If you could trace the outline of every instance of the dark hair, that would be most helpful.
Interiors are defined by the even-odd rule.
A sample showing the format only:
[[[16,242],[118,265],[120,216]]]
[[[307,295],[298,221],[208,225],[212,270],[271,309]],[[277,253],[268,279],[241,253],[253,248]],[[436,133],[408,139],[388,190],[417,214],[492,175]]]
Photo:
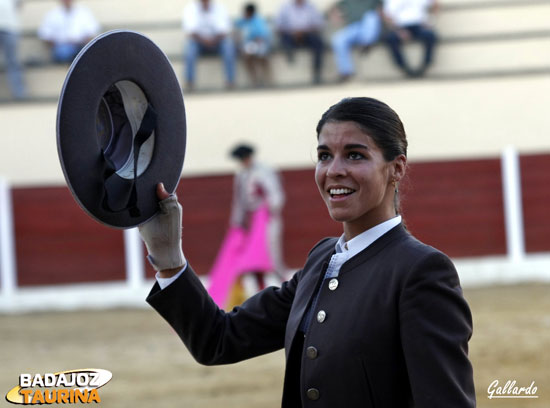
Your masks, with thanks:
[[[344,99],[329,108],[322,116],[316,127],[317,139],[325,123],[332,122],[351,121],[355,123],[366,133],[373,139],[376,144],[382,151],[386,161],[390,161],[401,154],[407,155],[407,148],[408,144],[404,127],[397,113],[386,104],[373,98],[363,97],[355,97]]]
[[[232,149],[230,153],[231,157],[235,158],[239,160],[243,160],[253,155],[255,149],[251,146],[246,144],[239,144]]]
[[[367,134],[373,139],[376,144],[382,151],[385,160],[389,162],[402,154],[406,156],[408,144],[404,127],[399,117],[395,111],[386,104],[373,98],[363,97],[355,97],[344,99],[329,108],[322,116],[316,127],[317,139],[325,123],[334,122],[350,121],[355,123]],[[400,206],[397,186],[395,192],[394,203],[396,214],[398,214]]]
[[[245,13],[252,16],[254,15],[256,11],[256,7],[254,3],[247,3],[244,8]]]

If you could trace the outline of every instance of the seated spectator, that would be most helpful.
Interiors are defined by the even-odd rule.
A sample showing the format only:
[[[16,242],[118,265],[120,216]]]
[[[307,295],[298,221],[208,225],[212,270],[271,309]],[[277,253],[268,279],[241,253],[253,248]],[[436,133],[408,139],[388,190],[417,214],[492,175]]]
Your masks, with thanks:
[[[47,43],[51,48],[51,55],[54,62],[63,63],[70,63],[87,43],[98,34],[100,30],[100,26],[91,11],[83,5],[78,4],[74,4],[73,0],[61,0],[61,4],[47,13],[38,30],[38,37]]]
[[[378,40],[381,32],[382,23],[380,16],[381,12],[382,0],[340,0],[331,11],[331,15],[336,19],[342,21],[345,26],[334,33],[331,40],[336,65],[339,75],[341,81],[345,81],[351,78],[355,72],[351,52],[354,46],[368,47]]]
[[[436,12],[438,7],[437,0],[384,0],[383,14],[385,22],[389,31],[387,41],[391,51],[393,59],[397,66],[407,75],[411,77],[419,77],[424,75],[427,69],[432,64],[434,46],[437,40],[436,34],[430,24],[430,12]],[[422,41],[424,48],[424,57],[421,65],[417,68],[412,68],[402,53],[401,44],[412,39]]]
[[[316,7],[309,0],[289,0],[281,6],[276,18],[275,25],[280,36],[281,44],[285,52],[289,62],[293,62],[294,58],[294,50],[298,47],[307,47],[311,49],[313,58],[313,83],[320,83],[322,79],[321,74],[322,69],[324,45],[321,34],[321,30],[324,24],[323,17]]]
[[[185,7],[183,17],[183,28],[188,36],[187,45],[185,55],[185,63],[186,69],[185,76],[188,90],[193,90],[195,81],[195,67],[198,56],[202,53],[216,53],[221,54],[224,65],[226,81],[226,85],[228,89],[233,88],[235,83],[235,70],[236,54],[234,42],[231,36],[232,22],[224,6],[218,3],[214,0],[195,0]]]
[[[16,9],[19,4],[19,0],[0,0],[0,49],[3,50],[6,67],[8,82],[12,96],[16,99],[24,99],[26,96],[26,92],[21,69],[17,58],[18,28],[18,18]]]
[[[240,52],[243,57],[246,69],[253,86],[259,86],[267,84],[271,82],[271,74],[269,58],[269,54],[271,50],[271,34],[267,24],[266,20],[257,14],[255,4],[249,3],[244,6],[244,15],[236,23],[239,38]]]

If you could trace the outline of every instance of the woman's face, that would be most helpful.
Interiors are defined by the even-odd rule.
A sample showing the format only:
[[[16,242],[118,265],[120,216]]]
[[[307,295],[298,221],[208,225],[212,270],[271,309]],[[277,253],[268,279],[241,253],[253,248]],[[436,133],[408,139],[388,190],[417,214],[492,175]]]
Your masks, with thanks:
[[[384,158],[382,150],[377,146],[372,138],[360,129],[358,125],[350,121],[343,122],[328,122],[322,127],[318,140],[318,161],[315,174],[316,183],[332,218],[343,223],[346,241],[372,227],[395,216],[393,180],[399,181],[404,174],[406,158],[403,154],[388,163]]]

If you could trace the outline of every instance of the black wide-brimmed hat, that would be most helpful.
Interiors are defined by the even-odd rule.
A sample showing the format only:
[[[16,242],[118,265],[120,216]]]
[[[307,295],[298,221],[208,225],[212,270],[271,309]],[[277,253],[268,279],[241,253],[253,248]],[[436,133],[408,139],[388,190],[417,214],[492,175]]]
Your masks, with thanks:
[[[83,48],[71,65],[62,90],[57,113],[57,142],[59,158],[69,187],[75,199],[88,214],[101,223],[118,228],[130,228],[143,223],[155,215],[159,207],[155,191],[157,183],[162,182],[169,193],[174,191],[181,175],[186,145],[186,119],[181,89],[170,63],[164,53],[147,37],[132,31],[116,30],[101,34]]]

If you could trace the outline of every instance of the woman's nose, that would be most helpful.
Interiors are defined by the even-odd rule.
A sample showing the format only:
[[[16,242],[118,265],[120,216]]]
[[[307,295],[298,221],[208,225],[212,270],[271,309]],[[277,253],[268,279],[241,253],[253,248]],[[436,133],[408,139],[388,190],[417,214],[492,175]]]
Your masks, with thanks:
[[[335,157],[331,160],[331,161],[327,170],[327,176],[330,177],[338,177],[345,176],[347,173],[347,168],[345,163],[341,158]]]

